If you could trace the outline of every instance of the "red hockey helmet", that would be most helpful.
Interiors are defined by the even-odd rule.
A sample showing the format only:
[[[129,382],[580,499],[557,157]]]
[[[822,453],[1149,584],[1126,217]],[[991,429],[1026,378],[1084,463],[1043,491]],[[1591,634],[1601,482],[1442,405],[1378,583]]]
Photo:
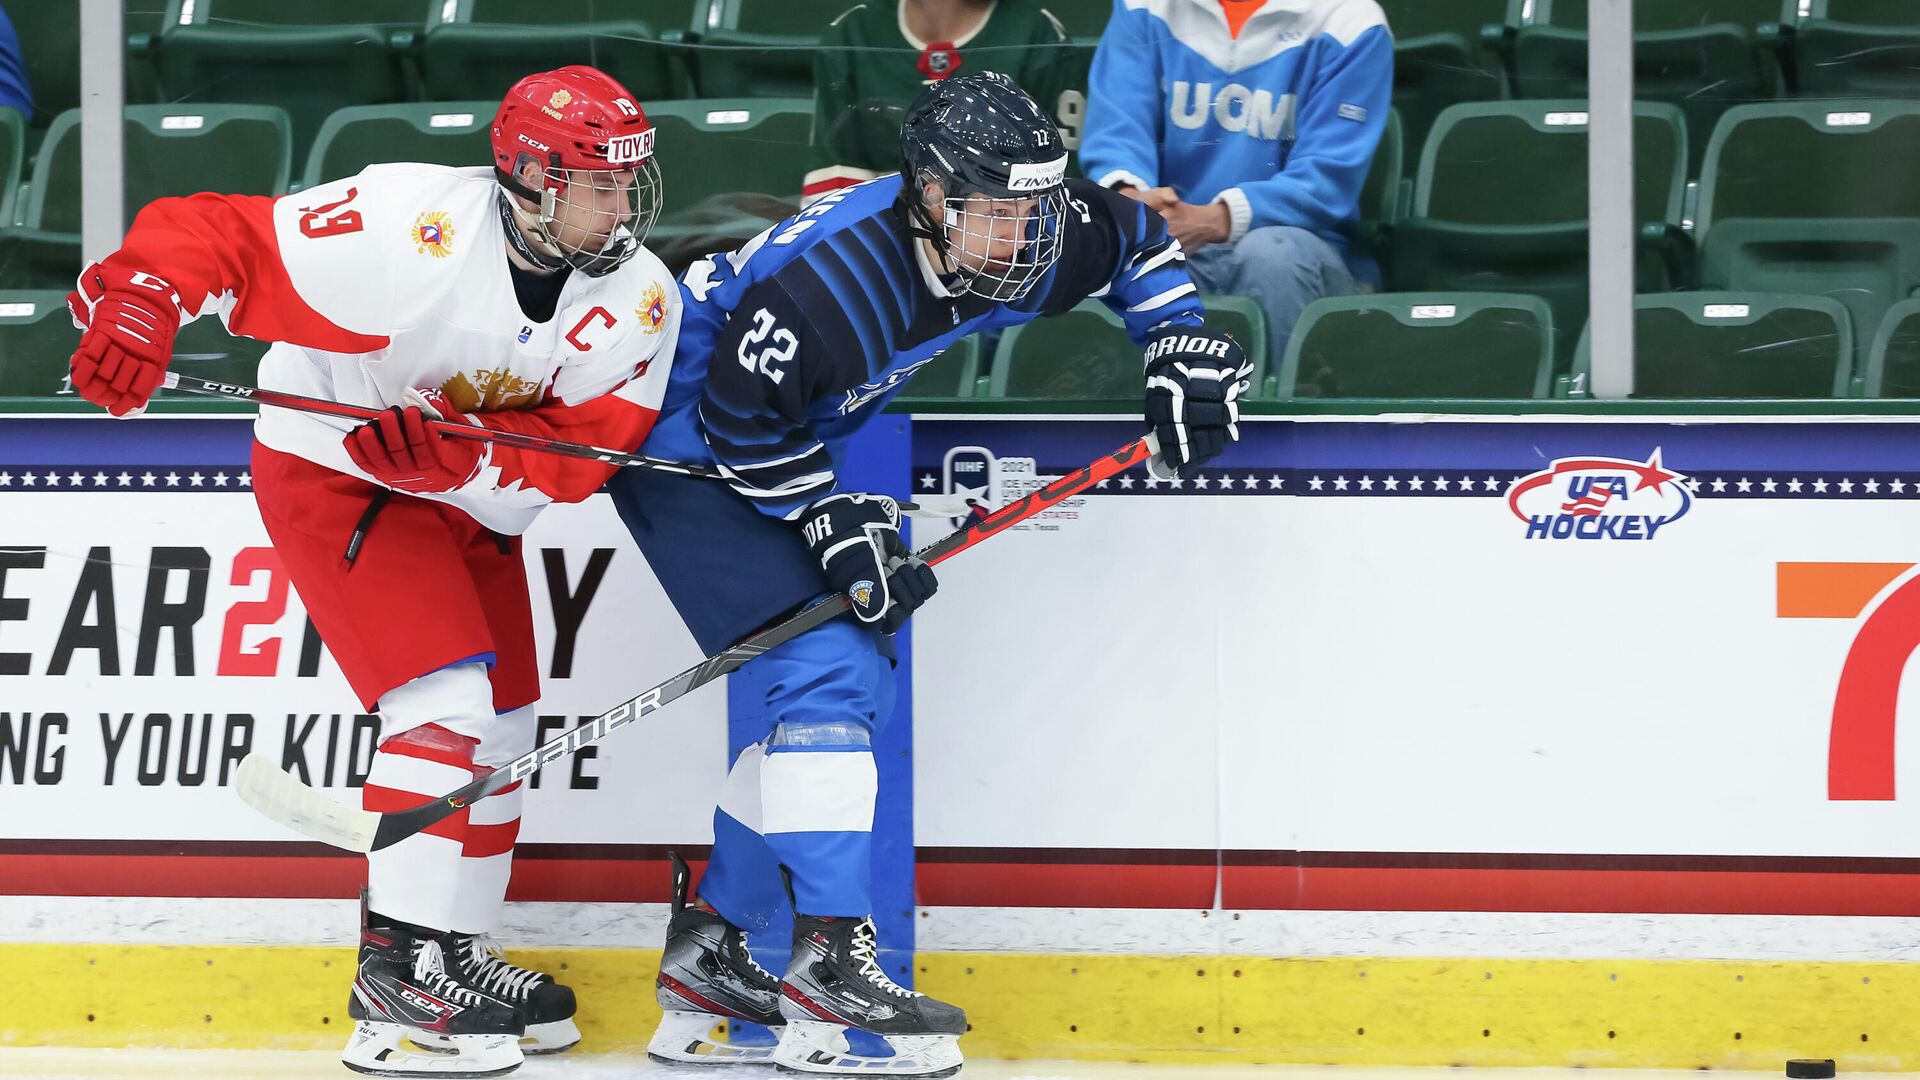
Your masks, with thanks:
[[[608,273],[632,255],[651,229],[661,206],[662,185],[654,154],[655,131],[631,93],[610,76],[587,66],[572,66],[524,77],[509,90],[492,124],[491,139],[498,181],[509,191],[535,205],[533,212],[521,207],[517,216],[548,255],[522,247],[522,254],[556,269],[565,264],[595,275]],[[527,168],[529,162],[540,167],[536,178]]]

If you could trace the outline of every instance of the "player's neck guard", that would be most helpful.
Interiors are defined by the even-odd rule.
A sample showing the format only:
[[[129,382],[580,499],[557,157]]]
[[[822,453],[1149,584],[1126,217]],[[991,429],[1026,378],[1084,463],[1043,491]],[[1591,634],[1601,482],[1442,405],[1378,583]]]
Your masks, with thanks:
[[[508,241],[516,253],[537,269],[549,272],[556,272],[570,268],[570,262],[555,253],[540,251],[528,242],[527,231],[534,225],[522,220],[524,215],[513,203],[508,191],[523,194],[530,190],[503,174],[499,174],[504,189],[498,196],[498,208]],[[538,193],[526,197],[537,199]]]

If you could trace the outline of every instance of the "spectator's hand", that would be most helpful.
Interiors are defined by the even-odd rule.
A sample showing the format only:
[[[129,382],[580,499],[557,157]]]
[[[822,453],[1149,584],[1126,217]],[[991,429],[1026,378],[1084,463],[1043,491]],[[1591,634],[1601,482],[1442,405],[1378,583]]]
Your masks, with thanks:
[[[174,286],[154,275],[94,263],[81,272],[77,288],[66,299],[75,325],[86,330],[70,362],[74,390],[84,399],[108,409],[117,418],[142,410],[158,387],[171,359],[173,343],[181,318]]]
[[[1194,477],[1200,466],[1238,439],[1238,396],[1248,389],[1253,368],[1238,343],[1227,335],[1189,326],[1169,326],[1150,335],[1145,353],[1146,388],[1145,417],[1157,438],[1160,450],[1149,462],[1150,472],[1161,479]]]
[[[1115,190],[1127,197],[1143,203],[1151,209],[1164,214],[1167,208],[1177,204],[1179,200],[1177,193],[1170,187],[1163,186],[1150,189],[1144,189],[1123,185]]]
[[[1228,207],[1224,203],[1192,204],[1176,201],[1173,205],[1160,211],[1168,221],[1168,231],[1189,252],[1196,251],[1208,245],[1227,241],[1231,234],[1231,219]]]

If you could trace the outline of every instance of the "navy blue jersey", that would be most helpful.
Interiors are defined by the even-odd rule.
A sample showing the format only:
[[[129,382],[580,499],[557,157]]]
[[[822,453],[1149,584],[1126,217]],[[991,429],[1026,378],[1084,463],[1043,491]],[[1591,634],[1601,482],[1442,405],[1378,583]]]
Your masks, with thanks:
[[[1160,325],[1201,325],[1203,310],[1177,242],[1167,235],[1163,219],[1131,200],[1084,181],[1070,181],[1061,258],[1024,298],[1010,303],[948,294],[919,255],[899,203],[900,177],[893,174],[830,194],[733,252],[696,261],[680,279],[684,311],[672,377],[659,420],[643,450],[653,456],[717,464],[738,492],[767,514],[790,519],[837,488],[836,454],[853,431],[875,416],[917,368],[971,333],[1017,326],[1098,296],[1121,315],[1136,342]]]

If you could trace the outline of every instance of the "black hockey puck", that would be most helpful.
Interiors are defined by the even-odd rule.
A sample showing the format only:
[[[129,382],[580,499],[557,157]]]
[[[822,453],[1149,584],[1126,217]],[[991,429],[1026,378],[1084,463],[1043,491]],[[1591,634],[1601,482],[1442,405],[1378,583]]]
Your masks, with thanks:
[[[1793,1080],[1831,1080],[1836,1074],[1835,1062],[1831,1059],[1792,1059],[1785,1064],[1785,1075]]]

